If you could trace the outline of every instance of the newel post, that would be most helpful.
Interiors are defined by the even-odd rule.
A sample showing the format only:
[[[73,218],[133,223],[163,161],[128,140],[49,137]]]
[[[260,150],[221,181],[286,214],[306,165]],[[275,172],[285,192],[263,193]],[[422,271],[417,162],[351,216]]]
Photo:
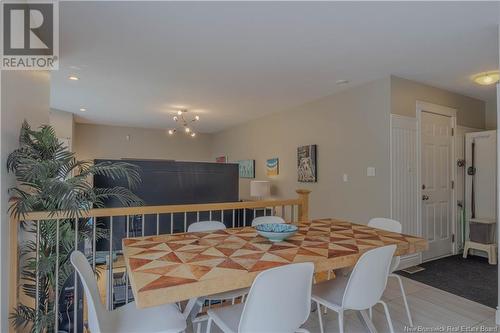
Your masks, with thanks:
[[[298,208],[299,221],[309,221],[309,195],[311,191],[306,189],[297,189],[296,192],[299,196],[299,201],[300,199],[301,203]]]

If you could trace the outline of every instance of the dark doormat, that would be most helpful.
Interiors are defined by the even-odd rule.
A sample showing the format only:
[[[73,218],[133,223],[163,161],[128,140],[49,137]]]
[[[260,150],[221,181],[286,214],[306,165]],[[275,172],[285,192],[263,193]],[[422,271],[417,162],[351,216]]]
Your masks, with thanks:
[[[494,308],[497,306],[497,266],[488,264],[488,259],[476,256],[470,256],[464,260],[461,255],[456,255],[424,263],[420,265],[426,270],[412,274],[410,274],[400,271],[396,273],[406,277],[465,298],[485,305]]]

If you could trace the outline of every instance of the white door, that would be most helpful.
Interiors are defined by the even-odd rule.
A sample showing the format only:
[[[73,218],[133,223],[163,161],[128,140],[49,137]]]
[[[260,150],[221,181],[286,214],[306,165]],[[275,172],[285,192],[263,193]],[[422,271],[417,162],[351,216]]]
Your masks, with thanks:
[[[437,114],[428,112],[421,112],[421,145],[422,215],[422,236],[427,239],[429,246],[429,250],[423,253],[423,260],[427,260],[451,254],[452,252],[452,203],[451,171],[452,145],[452,118],[447,116]]]

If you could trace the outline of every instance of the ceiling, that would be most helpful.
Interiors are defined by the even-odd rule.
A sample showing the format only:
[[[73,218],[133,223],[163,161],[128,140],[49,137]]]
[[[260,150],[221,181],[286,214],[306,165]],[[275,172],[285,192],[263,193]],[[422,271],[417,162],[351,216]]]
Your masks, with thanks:
[[[471,74],[498,68],[498,39],[497,34],[498,6],[497,2],[419,2],[358,3],[354,2],[252,2],[82,2],[60,2],[60,70],[52,72],[51,107],[78,114],[77,122],[83,122],[155,128],[167,128],[173,125],[172,116],[177,107],[186,107],[201,116],[197,131],[214,132],[274,112],[283,111],[343,89],[393,74],[492,102],[496,99],[494,88],[475,85],[469,78]],[[349,79],[348,85],[337,85],[336,80]],[[72,73],[80,77],[79,81],[67,80]],[[80,107],[88,110],[80,113]]]

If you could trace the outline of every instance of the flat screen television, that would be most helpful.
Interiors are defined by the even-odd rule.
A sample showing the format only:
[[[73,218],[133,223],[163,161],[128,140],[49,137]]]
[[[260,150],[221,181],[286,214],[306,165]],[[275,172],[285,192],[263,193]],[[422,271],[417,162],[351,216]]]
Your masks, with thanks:
[[[238,165],[229,163],[185,162],[166,160],[146,160],[122,159],[121,162],[126,162],[138,166],[142,180],[139,186],[131,190],[143,200],[145,205],[162,205],[233,202],[239,201],[239,178]],[[207,220],[211,217],[215,220],[222,220],[219,212],[200,212],[199,216],[195,213],[188,213],[185,220],[183,213],[173,214],[173,217],[168,214],[152,215],[138,216],[128,216],[128,231],[130,237],[146,235],[154,235],[158,230],[159,233],[182,232],[187,225],[198,220]],[[127,217],[113,217],[113,251],[121,250],[121,239],[127,236]],[[120,186],[126,186],[126,180],[115,180],[101,176],[94,176],[94,186],[102,188]],[[109,240],[102,240],[97,243],[97,250],[109,251]],[[106,203],[106,207],[119,207],[122,205],[116,200],[110,200]],[[109,228],[110,221],[108,217],[97,222],[105,228]],[[224,212],[224,220],[231,220],[230,212]],[[95,163],[114,160],[95,159]]]

